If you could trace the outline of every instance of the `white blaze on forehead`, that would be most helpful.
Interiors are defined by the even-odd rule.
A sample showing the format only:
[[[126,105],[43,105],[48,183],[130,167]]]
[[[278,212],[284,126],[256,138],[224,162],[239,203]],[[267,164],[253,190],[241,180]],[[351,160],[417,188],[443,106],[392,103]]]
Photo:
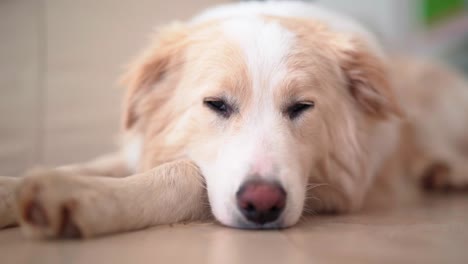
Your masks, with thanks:
[[[237,44],[243,52],[248,70],[252,79],[252,86],[255,95],[259,91],[266,91],[270,93],[272,88],[274,88],[279,81],[284,78],[287,73],[286,61],[294,41],[294,34],[283,27],[275,21],[266,21],[259,17],[242,17],[229,19],[222,24],[222,28],[227,37]]]
[[[261,17],[245,17],[227,19],[222,25],[223,32],[241,51],[251,82],[249,87],[252,91],[252,109],[245,115],[243,129],[229,140],[238,143],[230,145],[238,152],[240,156],[246,158],[241,174],[246,176],[250,173],[273,176],[274,158],[270,155],[266,155],[270,150],[279,130],[275,127],[278,122],[278,108],[275,104],[273,90],[279,87],[288,74],[287,61],[295,40],[295,35],[275,21],[266,20]],[[225,150],[230,148],[226,145]]]

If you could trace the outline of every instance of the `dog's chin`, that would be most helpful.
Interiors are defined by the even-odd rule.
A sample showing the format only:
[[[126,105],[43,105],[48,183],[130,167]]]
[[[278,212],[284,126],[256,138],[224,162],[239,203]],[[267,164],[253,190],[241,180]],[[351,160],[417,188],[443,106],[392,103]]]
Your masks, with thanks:
[[[250,221],[243,216],[241,212],[233,208],[234,206],[227,205],[223,204],[222,206],[212,206],[212,213],[219,224],[227,227],[239,229],[254,230],[284,229],[291,227],[297,224],[302,214],[302,210],[295,211],[293,204],[289,204],[279,217],[277,220],[263,224],[260,224]],[[302,204],[297,207],[302,208]]]
[[[287,227],[283,225],[282,221],[275,221],[270,223],[262,224],[258,224],[243,220],[243,219],[239,220],[237,222],[236,228],[240,229],[255,230],[261,230],[278,229],[282,229]]]
[[[263,224],[259,224],[251,222],[246,220],[241,217],[237,217],[239,218],[236,218],[231,221],[220,221],[218,220],[221,224],[228,227],[237,229],[256,230],[260,230],[279,229],[285,228],[287,227],[283,225],[281,220]]]
[[[285,221],[282,217],[279,219],[275,221],[263,224],[260,224],[252,222],[247,220],[242,216],[236,216],[228,220],[225,219],[223,220],[217,218],[218,222],[224,226],[230,227],[230,228],[250,230],[266,230],[283,229],[288,228],[292,226],[298,222],[296,221]]]

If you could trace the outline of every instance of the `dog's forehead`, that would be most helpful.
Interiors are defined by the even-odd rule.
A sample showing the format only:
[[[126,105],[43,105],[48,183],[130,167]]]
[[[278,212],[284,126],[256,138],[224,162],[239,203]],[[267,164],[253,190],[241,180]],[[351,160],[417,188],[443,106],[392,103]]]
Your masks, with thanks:
[[[287,74],[287,62],[289,54],[295,43],[295,34],[282,26],[276,21],[262,19],[261,17],[243,17],[241,18],[234,18],[223,21],[221,28],[224,35],[234,44],[239,48],[244,60],[248,72],[252,79],[252,84],[254,91],[259,89],[264,90],[267,88],[273,89],[277,86],[278,82],[285,78]]]

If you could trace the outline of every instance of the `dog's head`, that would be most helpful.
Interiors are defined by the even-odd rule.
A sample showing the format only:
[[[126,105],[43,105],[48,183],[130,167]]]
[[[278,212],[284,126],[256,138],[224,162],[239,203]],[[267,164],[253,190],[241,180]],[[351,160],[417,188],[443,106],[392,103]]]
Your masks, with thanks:
[[[216,218],[225,225],[246,228],[273,228],[290,226],[296,223],[303,212],[308,189],[321,184],[331,187],[312,194],[321,200],[316,208],[327,210],[349,210],[359,204],[369,177],[363,168],[366,157],[362,142],[373,125],[398,111],[387,78],[383,61],[364,40],[354,36],[334,32],[318,22],[274,17],[235,18],[192,25],[175,24],[164,29],[148,49],[130,68],[125,80],[129,87],[127,95],[124,117],[125,128],[139,134],[143,139],[143,148],[139,165],[140,169],[149,169],[162,162],[181,157],[190,157],[200,168],[205,178],[211,207]]]

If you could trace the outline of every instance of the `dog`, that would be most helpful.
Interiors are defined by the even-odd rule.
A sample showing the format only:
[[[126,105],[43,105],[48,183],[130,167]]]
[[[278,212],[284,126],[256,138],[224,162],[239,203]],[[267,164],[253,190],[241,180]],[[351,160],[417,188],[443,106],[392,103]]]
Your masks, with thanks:
[[[87,163],[48,169],[36,169],[21,177],[2,177],[0,181],[0,227],[19,224],[26,236],[34,238],[84,238],[166,224],[214,219],[224,226],[246,229],[278,229],[292,226],[308,213],[351,213],[377,202],[397,203],[404,198],[420,197],[422,186],[432,189],[464,189],[468,183],[468,83],[452,69],[425,61],[389,54],[372,34],[354,20],[313,4],[289,2],[236,3],[212,8],[183,23],[174,23],[160,29],[146,50],[130,64],[122,82],[128,87],[124,100],[121,150]]]

